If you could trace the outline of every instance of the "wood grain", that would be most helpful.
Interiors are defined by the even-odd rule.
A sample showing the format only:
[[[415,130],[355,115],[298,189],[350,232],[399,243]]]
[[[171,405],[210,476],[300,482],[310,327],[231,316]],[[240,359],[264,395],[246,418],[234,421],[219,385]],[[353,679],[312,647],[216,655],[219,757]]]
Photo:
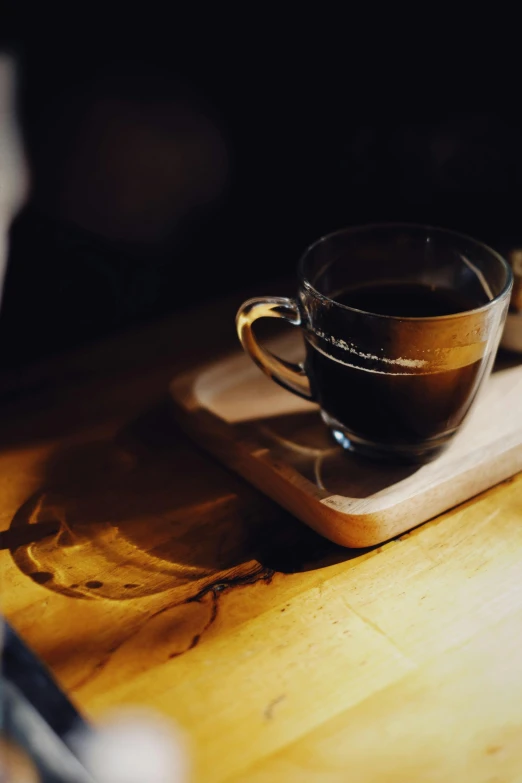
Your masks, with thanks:
[[[3,611],[50,667],[77,705],[95,720],[114,706],[139,705],[158,710],[184,727],[190,740],[194,782],[211,783],[230,781],[457,781],[522,781],[522,664],[519,651],[522,625],[522,477],[516,477],[386,545],[364,551],[342,548],[321,538],[194,447],[169,418],[165,394],[169,378],[205,353],[210,358],[219,348],[219,340],[208,346],[193,315],[173,320],[53,363],[24,378],[26,392],[5,406],[0,421],[0,567]],[[231,325],[235,303],[214,313]]]

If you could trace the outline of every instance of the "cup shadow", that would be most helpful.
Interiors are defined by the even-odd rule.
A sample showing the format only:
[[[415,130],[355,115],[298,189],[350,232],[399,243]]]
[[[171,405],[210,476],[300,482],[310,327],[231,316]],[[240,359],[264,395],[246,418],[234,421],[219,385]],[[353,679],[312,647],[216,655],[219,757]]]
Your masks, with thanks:
[[[268,449],[275,460],[291,465],[295,470],[324,492],[354,498],[366,498],[388,488],[412,475],[419,469],[419,465],[389,464],[372,461],[345,451],[335,444],[316,409],[303,412],[294,412],[254,421],[245,421],[235,427],[242,438],[260,448]]]
[[[42,487],[17,510],[9,529],[0,537],[0,547],[9,549],[18,568],[35,582],[54,592],[81,599],[127,600],[169,591],[170,606],[197,600],[207,593],[258,580],[270,581],[275,571],[287,573],[318,568],[363,554],[362,550],[348,550],[325,540],[217,464],[210,463],[172,421],[167,401],[145,413],[110,440],[85,443],[60,450],[47,464]],[[279,421],[279,430],[297,425],[300,432],[300,422]]]

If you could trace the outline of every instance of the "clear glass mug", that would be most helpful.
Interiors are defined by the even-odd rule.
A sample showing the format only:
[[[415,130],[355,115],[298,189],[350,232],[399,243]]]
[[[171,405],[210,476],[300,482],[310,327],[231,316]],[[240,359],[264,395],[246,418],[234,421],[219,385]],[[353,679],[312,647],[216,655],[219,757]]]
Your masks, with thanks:
[[[373,458],[405,462],[426,462],[437,456],[456,434],[492,367],[508,309],[512,282],[511,268],[497,252],[477,241],[450,231],[406,224],[388,224],[346,229],[322,238],[307,249],[298,264],[298,298],[262,297],[248,300],[240,308],[236,319],[238,335],[246,352],[268,377],[295,394],[318,403],[323,420],[340,446]],[[295,365],[273,355],[257,342],[251,327],[260,317],[279,317],[302,329],[306,347],[306,361]]]

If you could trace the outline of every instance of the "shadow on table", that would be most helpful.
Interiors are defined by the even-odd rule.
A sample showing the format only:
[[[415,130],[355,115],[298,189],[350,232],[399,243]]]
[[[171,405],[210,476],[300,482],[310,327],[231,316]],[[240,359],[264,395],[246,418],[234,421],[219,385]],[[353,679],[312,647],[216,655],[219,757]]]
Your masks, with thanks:
[[[0,534],[0,548],[9,549],[17,566],[33,581],[51,590],[76,598],[122,600],[171,592],[174,603],[195,600],[204,593],[262,579],[269,580],[274,571],[288,573],[314,569],[362,555],[368,550],[348,550],[328,542],[220,466],[205,458],[171,420],[168,401],[142,414],[110,440],[87,442],[59,450],[47,463],[41,489],[25,502],[13,519],[9,530]],[[315,411],[289,413],[260,421],[245,421],[237,427],[248,440],[249,432],[311,481],[330,493],[365,497],[409,476],[412,468],[372,465],[345,454],[333,445]],[[520,362],[520,357],[501,353],[495,370]]]
[[[360,555],[366,550],[347,550],[325,540],[219,466],[204,458],[171,420],[167,403],[144,414],[109,442],[97,441],[63,449],[47,464],[44,485],[18,510],[1,544],[9,548],[16,564],[29,578],[48,589],[76,598],[123,600],[170,591],[174,603],[196,600],[210,590],[222,590],[237,584],[271,578],[275,571],[288,573],[318,568]]]

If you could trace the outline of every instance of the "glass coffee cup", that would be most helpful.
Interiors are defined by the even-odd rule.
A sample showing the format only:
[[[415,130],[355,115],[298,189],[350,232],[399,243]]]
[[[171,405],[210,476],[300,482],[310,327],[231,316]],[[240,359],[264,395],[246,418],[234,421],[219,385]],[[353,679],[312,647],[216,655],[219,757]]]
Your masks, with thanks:
[[[307,249],[298,265],[298,298],[262,297],[245,301],[237,315],[237,331],[244,349],[267,375],[289,391],[319,404],[323,420],[340,446],[367,457],[395,462],[428,462],[448,445],[463,422],[493,364],[509,304],[513,276],[508,264],[496,251],[471,238],[442,229],[404,224],[388,224],[346,229],[321,238]],[[295,365],[268,352],[256,339],[251,326],[260,317],[282,318],[303,331],[307,359]]]

